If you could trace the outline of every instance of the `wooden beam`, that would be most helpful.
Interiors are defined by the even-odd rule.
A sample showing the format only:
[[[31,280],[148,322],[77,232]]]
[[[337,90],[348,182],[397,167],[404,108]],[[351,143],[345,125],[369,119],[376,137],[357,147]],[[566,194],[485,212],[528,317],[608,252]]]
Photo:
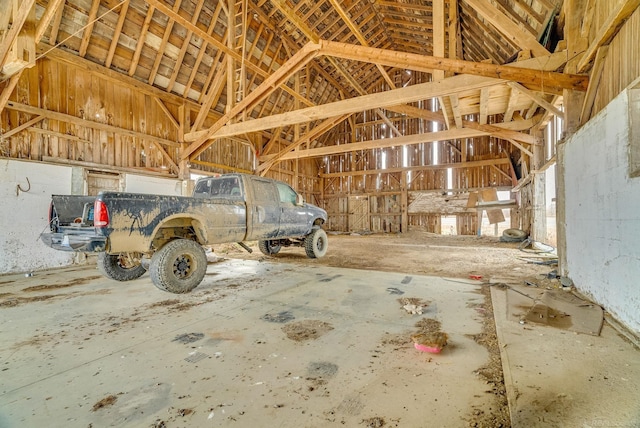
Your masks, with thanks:
[[[149,3],[149,8],[146,15],[142,26],[139,33],[135,51],[128,72],[129,76],[133,76],[137,68],[141,53],[143,47],[146,40],[146,36],[152,20],[155,9],[154,4]]]
[[[218,40],[196,25],[192,24],[191,22],[172,10],[164,1],[158,0],[146,0],[147,3],[166,15],[180,25],[189,30],[192,30],[196,35],[222,51],[236,59],[241,61],[242,57],[236,52],[228,48],[224,42]],[[268,74],[259,66],[248,60],[245,65],[254,72],[263,77],[268,79]],[[288,86],[283,85],[282,89],[295,98],[298,98],[307,105],[312,105],[313,103],[303,97]]]
[[[193,33],[193,30],[187,30],[187,33],[185,37],[179,54],[174,66],[174,69],[171,75],[166,91],[171,92],[176,81],[177,77],[179,73],[182,68],[182,64],[188,47],[189,47]],[[204,0],[202,0],[197,3],[191,22],[194,24],[198,21],[202,8],[204,4]]]
[[[596,55],[599,48],[610,43],[613,38],[617,33],[624,23],[634,12],[640,5],[640,0],[620,0],[610,13],[605,21],[598,31],[585,52],[577,67],[578,73],[587,72]]]
[[[353,143],[328,146],[319,147],[311,149],[293,151],[281,156],[280,160],[309,158],[310,157],[320,157],[330,155],[355,151],[383,148],[402,146],[423,143],[427,143],[465,138],[472,138],[484,135],[482,132],[466,128],[461,129],[456,129],[397,137]],[[271,156],[265,156],[266,160]]]
[[[325,133],[339,123],[347,119],[348,115],[344,115],[328,119],[315,127],[306,134],[286,147],[278,153],[274,155],[266,155],[261,158],[265,159],[268,158],[265,162],[258,167],[258,171],[260,171],[260,175],[264,176],[269,169],[278,162],[289,152],[296,149],[301,145],[314,139]]]
[[[171,15],[164,29],[163,37],[159,46],[156,50],[156,56],[150,74],[148,78],[148,82],[151,86],[154,84],[156,75],[163,57],[170,36],[172,32],[173,26],[175,21]],[[173,6],[172,10],[176,15],[180,9],[181,4],[182,0],[176,0]],[[171,92],[168,89],[167,92]]]
[[[1,72],[10,50],[18,38],[19,35],[27,21],[35,5],[35,0],[21,0],[18,4],[18,2],[11,1],[12,4],[8,11],[3,9],[2,13],[4,14],[8,13],[13,14],[13,21],[10,28],[5,34],[0,44],[0,70]],[[35,57],[30,60],[35,62]],[[13,9],[17,6],[17,10]],[[5,30],[5,27],[0,30]]]
[[[47,59],[61,63],[67,64],[105,80],[150,96],[159,98],[166,102],[176,105],[188,104],[191,109],[199,109],[201,105],[189,100],[147,84],[139,80],[113,70],[60,49],[41,42],[39,43],[37,51],[41,55],[45,52]],[[212,113],[210,117],[217,119],[219,116]]]
[[[249,174],[253,174],[253,171],[243,169],[234,167],[227,165],[222,164],[203,161],[197,160],[191,160],[190,162],[194,164],[199,165],[210,167],[217,168],[229,171],[242,173]]]
[[[51,31],[49,37],[49,44],[53,45],[57,45],[57,39],[64,11],[64,7],[65,1],[63,0],[60,6],[57,10],[51,24]]]
[[[88,15],[88,20],[84,30],[80,46],[78,55],[81,57],[85,57],[86,53],[93,30],[98,12],[100,4],[100,0],[93,0],[91,8]]]
[[[321,40],[321,54],[329,56],[342,58],[431,73],[434,69],[438,69],[461,74],[470,74],[500,79],[506,81],[516,81],[536,91],[561,95],[563,89],[586,91],[588,84],[588,76],[552,72],[567,61],[566,52],[555,53],[543,58],[535,58],[506,65],[500,65],[428,56],[348,44],[344,43]]]
[[[224,72],[220,72],[215,75],[214,80],[211,84],[204,98],[202,106],[199,111],[196,119],[193,125],[193,130],[198,130],[202,127],[213,104],[213,102],[217,100],[224,86],[226,76],[228,75]],[[230,57],[226,56],[221,65],[219,70],[226,70],[225,64],[227,60],[228,62]],[[217,66],[217,64],[213,64],[212,66]]]
[[[523,86],[515,82],[508,82],[508,84],[511,88],[516,90],[520,92],[528,97],[533,101],[547,110],[559,117],[563,117],[564,113],[553,105],[547,101],[542,97],[534,93]]]
[[[580,115],[580,124],[583,125],[590,119],[594,101],[600,82],[604,64],[604,59],[608,53],[609,46],[602,46],[597,52],[594,65],[591,74],[589,87],[585,96]]]
[[[20,78],[23,72],[18,73],[13,75],[9,80],[4,88],[0,94],[0,113],[3,111]]]
[[[60,121],[86,127],[115,133],[116,134],[129,136],[143,139],[152,142],[156,142],[164,145],[178,147],[179,143],[139,132],[102,123],[91,121],[62,113],[43,109],[9,101],[6,108],[34,115],[40,115],[46,118]]]
[[[534,35],[522,29],[506,15],[490,2],[483,0],[465,0],[466,3],[487,21],[491,24],[517,47],[521,49],[530,49],[535,56],[544,56],[550,53],[539,43]]]
[[[219,123],[215,131],[195,132],[185,136],[188,142],[196,138],[203,140],[214,137],[216,138],[260,131],[281,126],[294,125],[346,114],[350,114],[370,109],[387,107],[405,103],[409,103],[444,95],[471,90],[493,85],[502,81],[484,77],[468,75],[458,75],[439,82],[429,82],[379,93],[375,93],[308,108],[256,119],[240,123],[223,125]]]
[[[336,173],[320,173],[319,178],[337,178],[351,176],[373,175],[391,173],[395,173],[412,171],[433,170],[439,170],[451,168],[455,169],[460,168],[472,168],[476,167],[501,165],[510,163],[510,160],[505,158],[500,158],[496,159],[453,163],[434,165],[427,165],[393,168],[369,170],[347,171]],[[469,191],[473,189],[465,189]]]
[[[1,138],[6,139],[28,128],[41,121],[46,117],[43,116],[38,116],[26,122],[21,125],[9,130],[3,134],[2,134]]]
[[[479,118],[479,123],[483,125],[487,124],[489,105],[489,88],[482,88],[480,92],[480,102],[479,109],[480,113]]]
[[[119,40],[130,3],[130,0],[125,0],[121,8],[119,15],[118,21],[116,25],[107,56],[104,64],[106,68],[110,68],[116,48],[118,44]]]
[[[249,106],[262,100],[268,96],[316,56],[318,52],[319,46],[315,44],[308,43],[260,85],[249,94],[206,131],[196,137],[195,141],[182,152],[181,157],[185,160],[187,157],[194,158],[200,153],[208,147],[207,141],[217,133],[228,122]],[[235,125],[242,125],[246,123],[252,123],[256,120],[245,122]]]
[[[49,25],[54,17],[58,12],[65,0],[52,0],[48,2],[48,3],[44,12],[37,25],[36,32],[36,44],[41,40]]]
[[[164,103],[160,98],[154,97],[153,97],[171,123],[176,129],[180,129],[180,125],[178,122],[168,109]]]

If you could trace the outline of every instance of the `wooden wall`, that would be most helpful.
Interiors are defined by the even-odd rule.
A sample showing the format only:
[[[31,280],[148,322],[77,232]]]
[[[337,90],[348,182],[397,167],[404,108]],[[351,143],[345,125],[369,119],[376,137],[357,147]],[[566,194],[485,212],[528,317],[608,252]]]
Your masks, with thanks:
[[[609,45],[608,51],[604,60],[591,116],[592,118],[607,105],[631,83],[640,76],[640,51],[638,44],[640,37],[640,9],[637,9],[626,22]],[[610,13],[620,2],[616,0],[600,0],[593,2],[595,9],[588,42],[591,43],[597,31],[605,22]]]

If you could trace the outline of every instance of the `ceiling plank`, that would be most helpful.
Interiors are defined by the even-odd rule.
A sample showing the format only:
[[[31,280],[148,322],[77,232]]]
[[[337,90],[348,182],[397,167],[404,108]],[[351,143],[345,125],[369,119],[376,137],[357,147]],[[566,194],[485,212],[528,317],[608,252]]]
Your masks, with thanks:
[[[501,33],[521,49],[527,49],[532,51],[535,56],[543,56],[550,54],[537,40],[534,35],[523,30],[506,15],[499,10],[490,2],[483,0],[464,0],[467,4],[489,22]]]
[[[578,65],[577,69],[579,73],[586,72],[589,68],[595,57],[599,48],[610,43],[610,42],[624,23],[640,5],[640,0],[620,0],[616,6],[611,12],[589,45]]]
[[[100,0],[93,0],[93,2],[87,18],[87,23],[84,30],[80,46],[78,55],[84,58],[86,54],[97,16],[100,4]]]
[[[383,64],[388,66],[426,72],[431,73],[433,69],[439,69],[456,73],[471,74],[519,82],[531,89],[556,95],[561,95],[564,89],[586,91],[588,84],[588,76],[553,72],[548,70],[556,70],[558,62],[566,63],[566,52],[555,53],[543,58],[535,58],[506,65],[499,65],[446,58],[441,58],[342,43],[322,40],[321,45],[321,52],[325,55],[365,62]]]

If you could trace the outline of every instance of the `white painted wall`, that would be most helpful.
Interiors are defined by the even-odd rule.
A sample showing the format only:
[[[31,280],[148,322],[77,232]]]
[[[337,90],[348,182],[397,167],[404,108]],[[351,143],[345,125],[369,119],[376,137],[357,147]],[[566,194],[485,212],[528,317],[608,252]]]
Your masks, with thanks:
[[[626,90],[570,138],[565,144],[562,158],[565,166],[564,182],[566,190],[566,243],[567,273],[580,291],[591,297],[635,333],[640,333],[640,178],[630,178],[628,172],[629,115],[628,108],[628,94]]]
[[[86,188],[83,184],[76,181],[83,179],[82,168],[76,167],[74,176],[72,167],[25,161],[0,159],[0,274],[27,272],[69,265],[74,263],[74,254],[51,249],[40,241],[39,236],[47,227],[49,206],[52,194],[73,194],[73,183],[76,179],[75,191]],[[125,179],[125,191],[129,192],[179,195],[182,189],[181,180],[126,174]],[[16,193],[16,187],[19,183],[23,188],[27,188],[27,176],[31,184],[31,191]]]
[[[39,163],[1,159],[0,164],[0,274],[32,271],[72,264],[74,254],[54,250],[43,244],[39,239],[39,234],[47,229],[49,206],[52,194],[70,194],[72,168]],[[20,192],[16,196],[16,188],[18,184],[24,189],[28,189],[27,177],[32,187],[28,192]]]
[[[125,181],[125,187],[124,191],[134,193],[142,193],[168,195],[174,196],[182,194],[182,181],[173,179],[169,179],[158,177],[137,175],[131,174],[126,174]]]

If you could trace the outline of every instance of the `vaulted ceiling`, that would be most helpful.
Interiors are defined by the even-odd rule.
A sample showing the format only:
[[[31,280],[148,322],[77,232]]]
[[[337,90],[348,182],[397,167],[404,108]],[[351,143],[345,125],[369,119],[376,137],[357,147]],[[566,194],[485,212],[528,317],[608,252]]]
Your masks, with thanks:
[[[434,138],[456,138],[492,135],[506,139],[528,152],[535,139],[528,132],[546,113],[560,114],[558,99],[564,89],[586,90],[587,76],[561,74],[568,57],[556,43],[562,38],[562,0],[235,0],[225,1],[197,0],[23,0],[21,9],[35,2],[38,47],[37,56],[57,57],[76,64],[94,64],[97,69],[145,84],[165,92],[171,103],[181,98],[194,106],[182,159],[196,158],[218,137],[257,134],[258,138],[250,139],[260,152],[266,143],[275,139],[288,143],[290,151],[306,141],[308,150],[332,144],[324,136],[335,124],[366,109],[374,110],[389,125],[388,115],[406,115],[441,122],[445,133]],[[415,107],[416,101],[438,99],[436,112]],[[14,71],[5,62],[3,70],[7,79]],[[306,123],[304,136],[294,126]],[[397,129],[394,137],[412,138]],[[274,153],[261,160],[273,161]],[[18,0],[1,0],[7,4]]]

